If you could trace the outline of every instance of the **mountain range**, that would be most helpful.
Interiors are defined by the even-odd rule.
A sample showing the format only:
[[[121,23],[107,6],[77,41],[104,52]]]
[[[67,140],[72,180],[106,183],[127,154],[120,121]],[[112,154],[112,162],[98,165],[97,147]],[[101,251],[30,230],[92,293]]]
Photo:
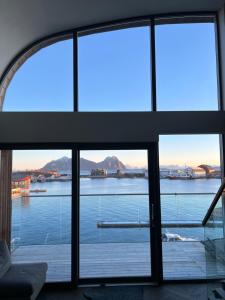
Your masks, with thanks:
[[[100,168],[111,170],[124,169],[126,168],[124,164],[115,156],[109,156],[104,159],[104,160],[97,163],[93,161],[82,158],[80,160],[80,169],[89,171],[90,170]],[[40,169],[45,172],[52,170],[55,170],[59,172],[68,171],[66,172],[71,171],[72,167],[72,159],[64,156],[64,157],[49,162]]]

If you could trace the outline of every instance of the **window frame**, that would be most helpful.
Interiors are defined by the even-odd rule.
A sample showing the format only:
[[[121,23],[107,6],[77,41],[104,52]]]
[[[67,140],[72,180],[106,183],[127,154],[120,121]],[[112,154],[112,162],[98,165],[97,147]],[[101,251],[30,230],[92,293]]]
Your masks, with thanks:
[[[150,79],[151,93],[149,110],[146,112],[157,111],[157,98],[156,75],[156,67],[155,26],[159,24],[176,24],[182,21],[182,23],[190,23],[209,22],[215,24],[216,42],[216,61],[217,75],[218,97],[218,111],[224,110],[223,106],[221,80],[222,75],[221,64],[221,51],[219,33],[219,23],[218,12],[213,11],[211,12],[174,13],[168,14],[161,14],[144,16],[118,20],[109,22],[80,27],[53,34],[36,41],[25,48],[17,55],[13,59],[6,68],[0,78],[0,111],[2,111],[6,90],[11,80],[18,69],[27,59],[41,49],[57,42],[73,38],[73,112],[79,112],[78,107],[78,45],[78,38],[81,36],[90,35],[96,33],[100,33],[122,29],[145,26],[149,26],[150,38]],[[114,112],[121,112],[119,111],[111,111]],[[128,110],[127,112],[132,112]]]
[[[72,37],[74,46],[73,53],[74,63],[73,67],[74,73],[74,113],[78,112],[78,73],[77,40],[80,32],[85,32],[89,34],[96,32],[96,30],[110,30],[122,29],[125,24],[140,24],[143,20],[151,23],[151,74],[152,96],[152,110],[148,116],[154,116],[161,118],[163,114],[156,111],[156,76],[155,53],[155,19],[160,18],[188,17],[192,21],[196,18],[210,16],[215,18],[216,30],[217,62],[219,98],[219,109],[214,113],[217,114],[224,111],[222,95],[221,78],[222,71],[221,66],[221,53],[219,33],[219,27],[218,12],[207,12],[159,14],[119,20],[98,24],[76,28],[51,35],[43,38],[29,45],[20,52],[8,65],[0,78],[0,111],[4,100],[5,92],[13,76],[16,71],[24,61],[41,48],[55,42]],[[77,224],[79,215],[79,206],[78,202],[79,190],[79,186],[77,181],[79,178],[79,159],[78,151],[92,149],[111,149],[124,148],[129,149],[129,147],[135,148],[139,147],[143,148],[149,141],[141,143],[134,142],[126,143],[121,142],[111,143],[99,143],[97,140],[92,143],[72,143],[64,142],[54,143],[56,142],[43,143],[37,142],[34,137],[34,143],[27,143],[22,140],[12,143],[0,143],[0,149],[10,150],[15,149],[72,149],[72,219],[71,226],[76,229],[72,231],[72,246],[74,250],[72,253],[72,277],[71,282],[65,283],[53,283],[57,285],[68,285],[73,286],[78,284],[98,283],[137,282],[138,278],[119,278],[102,280],[81,282],[79,279],[79,272],[77,261],[79,257],[79,251],[76,247],[75,239],[79,241],[78,234],[79,225]],[[154,193],[156,198],[159,197],[156,207],[156,212],[157,219],[161,227],[160,195],[159,190],[158,147],[157,143],[154,143],[154,151],[155,167],[156,176],[154,181],[156,186]],[[163,280],[162,275],[162,266],[160,266],[160,255],[162,264],[162,253],[160,254],[160,250],[161,238],[159,241],[160,231],[160,227],[157,228],[157,241],[159,253],[159,266],[157,276],[157,282],[173,282],[173,280]],[[205,130],[209,133],[221,133],[221,150],[224,158],[225,154],[225,132],[212,130],[210,126]],[[152,129],[156,131],[156,137],[160,134],[168,134],[168,132],[158,132],[156,127]],[[194,134],[191,130],[182,132],[184,133]],[[172,112],[168,112],[163,115],[168,117]],[[199,278],[199,280],[192,280],[196,282],[206,281]],[[223,173],[225,172],[225,167],[222,161]],[[203,127],[199,126],[199,134]],[[37,112],[40,114],[46,114],[46,112]],[[12,112],[6,112],[10,116]],[[26,112],[28,115],[30,112]],[[103,114],[108,115],[105,112]],[[135,134],[133,139],[135,140]],[[79,112],[81,114],[84,112]]]

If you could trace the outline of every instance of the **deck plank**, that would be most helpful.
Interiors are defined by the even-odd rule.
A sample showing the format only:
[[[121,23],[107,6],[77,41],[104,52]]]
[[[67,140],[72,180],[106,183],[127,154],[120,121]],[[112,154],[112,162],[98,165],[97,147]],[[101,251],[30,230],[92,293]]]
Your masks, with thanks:
[[[100,243],[96,244],[80,244],[80,278],[97,277],[95,278],[104,277],[137,276],[148,276],[151,274],[150,263],[150,248],[149,243]],[[215,263],[214,258],[207,258],[207,265],[206,262],[205,249],[202,243],[189,241],[187,242],[163,242],[163,255],[164,277],[167,279],[187,279],[206,278],[206,273],[209,272],[225,275],[225,266],[220,262]],[[14,263],[37,262],[48,262],[47,281],[69,281],[71,277],[71,265],[70,261],[71,255],[71,244],[63,244],[61,245],[41,245],[21,246],[12,253],[12,260]]]

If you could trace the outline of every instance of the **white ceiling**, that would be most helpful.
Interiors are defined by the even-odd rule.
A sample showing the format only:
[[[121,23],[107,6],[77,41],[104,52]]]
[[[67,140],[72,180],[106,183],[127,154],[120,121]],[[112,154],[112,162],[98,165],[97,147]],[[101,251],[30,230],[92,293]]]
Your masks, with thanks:
[[[9,63],[20,51],[31,43],[41,38],[50,34],[72,28],[124,18],[147,15],[157,13],[179,12],[192,11],[202,11],[219,10],[223,5],[225,0],[0,0],[0,76]]]

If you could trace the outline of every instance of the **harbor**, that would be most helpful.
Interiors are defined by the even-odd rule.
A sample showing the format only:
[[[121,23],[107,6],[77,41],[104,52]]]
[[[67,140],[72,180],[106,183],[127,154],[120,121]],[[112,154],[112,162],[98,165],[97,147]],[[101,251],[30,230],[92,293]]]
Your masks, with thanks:
[[[12,195],[17,194],[20,188],[21,194],[29,189],[30,183],[34,183],[38,182],[42,183],[47,182],[64,182],[72,180],[72,176],[71,172],[67,172],[61,173],[55,170],[44,171],[36,170],[30,171],[18,171],[12,173]],[[183,168],[179,167],[175,168],[160,168],[160,179],[179,180],[211,179],[221,179],[221,172],[220,167],[213,167],[206,165],[200,165],[197,167],[188,167],[184,166]],[[125,169],[109,170],[103,168],[99,168],[95,169],[92,169],[88,171],[80,171],[80,178],[87,179],[105,179],[109,178],[122,179],[148,179],[148,170],[144,168],[145,169]]]

